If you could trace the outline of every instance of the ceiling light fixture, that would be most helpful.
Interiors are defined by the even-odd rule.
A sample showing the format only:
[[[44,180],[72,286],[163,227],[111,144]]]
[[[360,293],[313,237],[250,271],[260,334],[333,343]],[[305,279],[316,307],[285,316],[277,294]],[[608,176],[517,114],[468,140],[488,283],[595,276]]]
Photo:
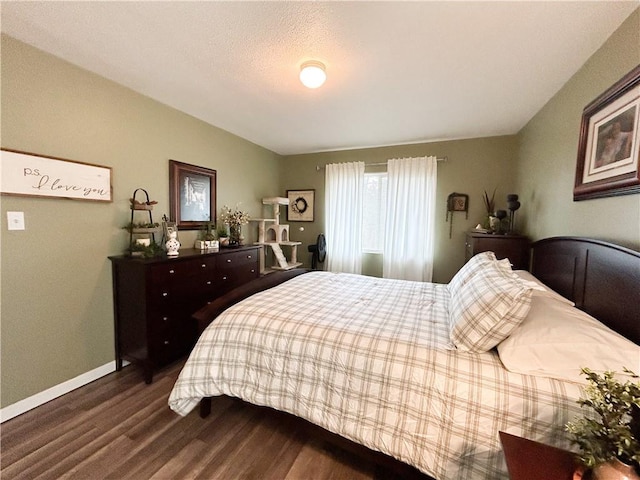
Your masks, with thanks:
[[[313,89],[317,88],[323,85],[326,79],[325,65],[318,61],[308,61],[301,64],[300,80],[305,87]]]

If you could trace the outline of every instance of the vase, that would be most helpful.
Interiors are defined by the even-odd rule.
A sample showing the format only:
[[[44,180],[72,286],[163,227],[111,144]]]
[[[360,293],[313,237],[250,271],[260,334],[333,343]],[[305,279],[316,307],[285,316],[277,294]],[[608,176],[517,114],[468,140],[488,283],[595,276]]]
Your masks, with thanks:
[[[229,229],[229,246],[232,247],[236,247],[240,246],[241,232],[241,226],[239,225],[231,225]]]
[[[169,234],[169,239],[166,241],[165,246],[167,252],[167,256],[175,256],[179,255],[180,242],[177,239],[177,233],[173,232]]]
[[[640,480],[640,476],[636,472],[633,466],[624,463],[617,459],[615,459],[597,466],[593,469],[592,480]]]
[[[497,232],[499,229],[500,223],[500,219],[494,215],[490,215],[489,218],[489,229],[493,232]]]

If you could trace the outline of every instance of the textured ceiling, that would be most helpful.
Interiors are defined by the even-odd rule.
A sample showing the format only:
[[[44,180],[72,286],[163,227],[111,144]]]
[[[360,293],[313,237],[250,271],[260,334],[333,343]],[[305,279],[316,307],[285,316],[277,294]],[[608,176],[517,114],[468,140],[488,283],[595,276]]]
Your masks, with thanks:
[[[1,2],[3,32],[278,153],[289,154],[517,133],[640,4],[636,1],[465,2]],[[325,62],[328,78],[325,86],[309,91],[298,82],[299,65],[310,58]]]

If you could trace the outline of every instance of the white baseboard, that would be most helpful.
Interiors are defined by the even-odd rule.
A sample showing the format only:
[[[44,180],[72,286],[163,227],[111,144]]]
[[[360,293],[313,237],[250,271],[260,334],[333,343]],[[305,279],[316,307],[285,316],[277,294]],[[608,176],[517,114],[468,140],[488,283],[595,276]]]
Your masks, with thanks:
[[[1,409],[0,410],[0,423],[4,422],[74,390],[113,372],[116,371],[115,360],[104,365],[43,391]],[[123,366],[129,363],[124,361]]]

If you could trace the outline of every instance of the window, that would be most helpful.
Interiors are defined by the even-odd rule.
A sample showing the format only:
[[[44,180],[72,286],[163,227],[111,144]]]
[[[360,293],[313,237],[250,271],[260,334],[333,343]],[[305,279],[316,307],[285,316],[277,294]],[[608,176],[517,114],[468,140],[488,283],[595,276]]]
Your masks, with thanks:
[[[365,173],[363,201],[362,250],[367,253],[382,253],[384,244],[384,238],[386,214],[387,175],[385,171],[382,173]]]

